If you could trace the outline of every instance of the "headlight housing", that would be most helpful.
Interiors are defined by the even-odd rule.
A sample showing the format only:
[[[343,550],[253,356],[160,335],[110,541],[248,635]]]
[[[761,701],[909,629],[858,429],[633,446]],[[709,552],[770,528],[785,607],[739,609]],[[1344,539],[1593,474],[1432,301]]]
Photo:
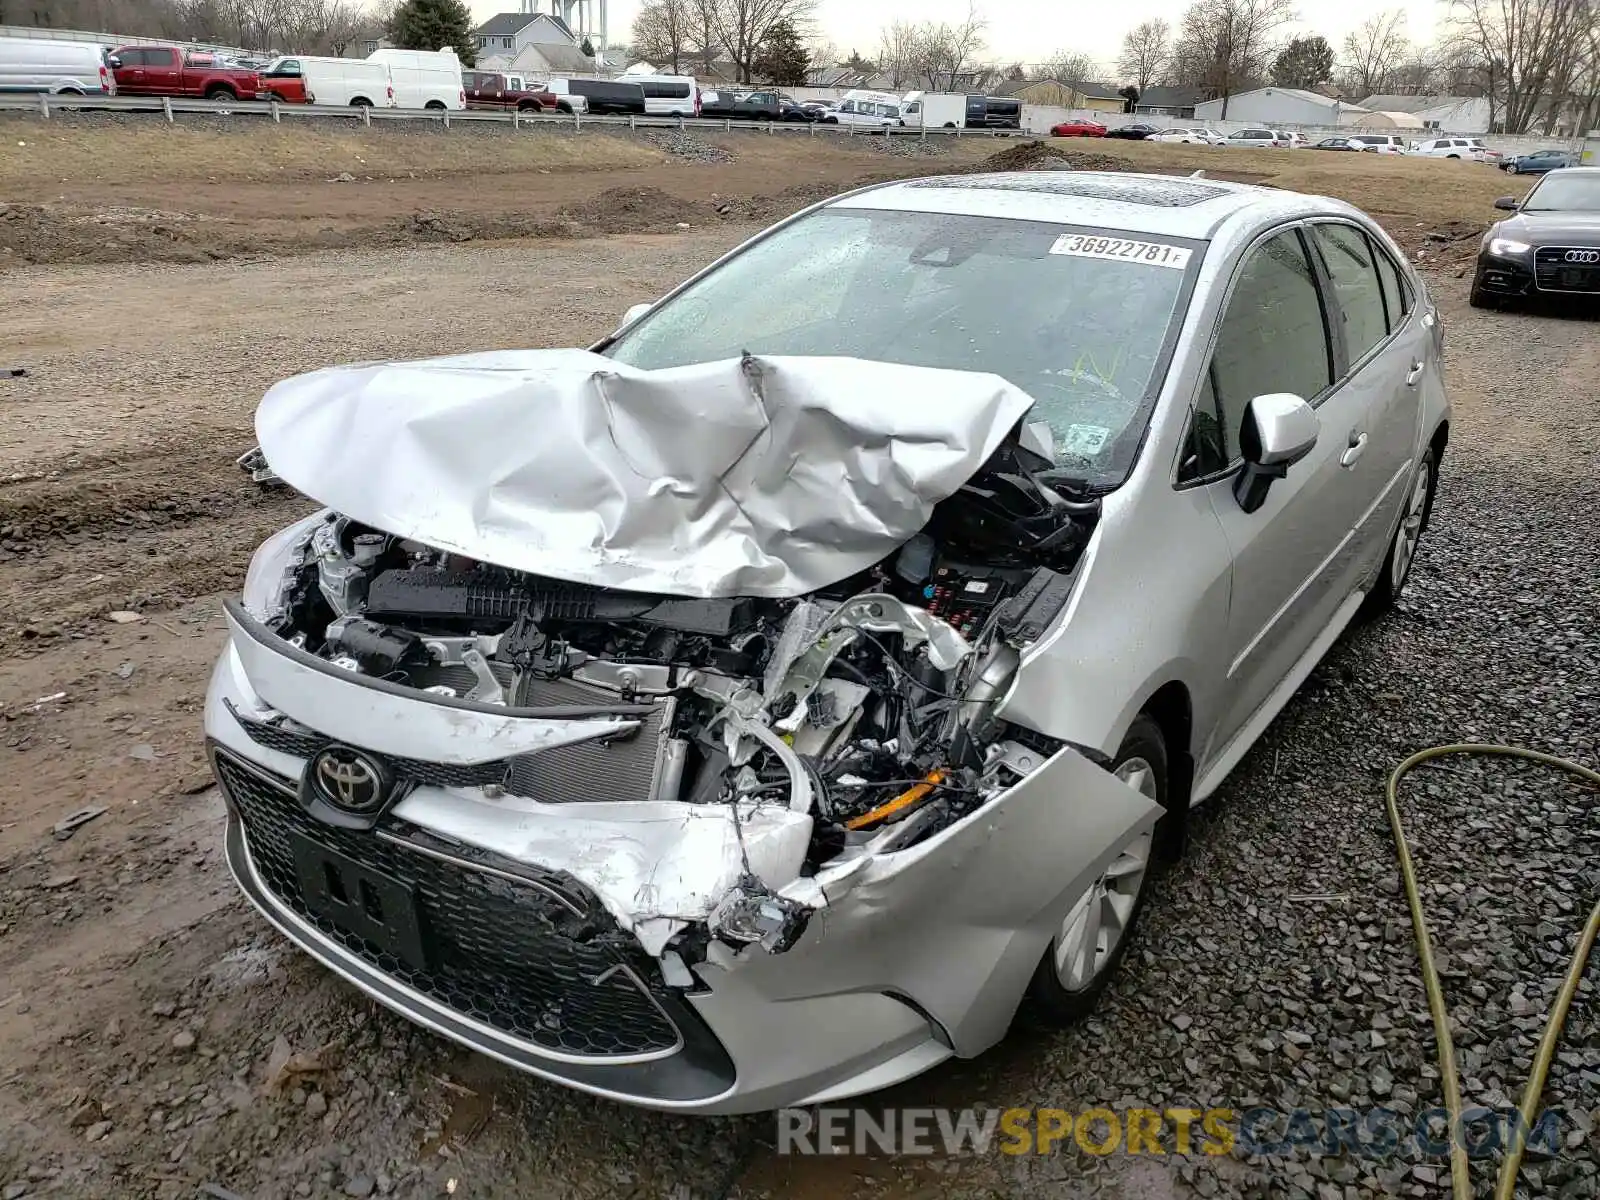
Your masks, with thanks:
[[[1512,256],[1524,254],[1531,249],[1530,244],[1519,240],[1507,238],[1496,237],[1489,240],[1489,252],[1494,255],[1501,256]]]
[[[250,562],[240,597],[247,609],[260,618],[275,604],[285,572],[302,551],[305,541],[315,527],[327,518],[326,510],[300,520],[270,536],[256,551]]]

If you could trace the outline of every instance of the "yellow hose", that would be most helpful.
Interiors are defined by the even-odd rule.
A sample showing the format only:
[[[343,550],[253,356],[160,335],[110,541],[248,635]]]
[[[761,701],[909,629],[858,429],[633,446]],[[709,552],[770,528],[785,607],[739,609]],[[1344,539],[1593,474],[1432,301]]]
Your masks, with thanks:
[[[1415,935],[1422,974],[1439,1050],[1439,1063],[1449,1121],[1452,1190],[1455,1200],[1472,1200],[1469,1162],[1463,1140],[1457,1137],[1462,1111],[1459,1079],[1442,990],[1433,957],[1426,918],[1421,905],[1415,870],[1399,813],[1398,784],[1414,768],[1429,760],[1451,755],[1511,757],[1562,769],[1600,787],[1600,773],[1562,758],[1532,750],[1489,744],[1454,744],[1428,748],[1409,756],[1394,769],[1387,782],[1386,804]],[[1496,1200],[1512,1200],[1523,1152],[1525,1130],[1532,1126],[1558,1040],[1600,928],[1600,903],[1598,899],[1581,935],[1560,992],[1548,1015],[1545,1030],[1519,1108],[1522,1117],[1505,1152],[1494,1195]]]

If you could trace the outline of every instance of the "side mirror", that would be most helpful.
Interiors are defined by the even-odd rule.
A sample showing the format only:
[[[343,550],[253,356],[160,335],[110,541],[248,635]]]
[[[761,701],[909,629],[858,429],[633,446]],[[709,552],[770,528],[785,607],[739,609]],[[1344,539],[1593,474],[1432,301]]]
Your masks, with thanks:
[[[1273,480],[1286,476],[1290,466],[1304,458],[1315,446],[1320,433],[1320,422],[1315,412],[1304,399],[1288,393],[1258,395],[1247,405],[1241,430],[1241,450],[1246,463],[1234,483],[1235,498],[1244,512],[1253,512],[1261,508]]]
[[[634,305],[627,309],[617,330],[620,330],[629,326],[635,322],[653,307],[651,303],[645,302]]]
[[[1494,208],[1498,210],[1516,211],[1520,208],[1520,203],[1515,196],[1503,196],[1494,201]]]

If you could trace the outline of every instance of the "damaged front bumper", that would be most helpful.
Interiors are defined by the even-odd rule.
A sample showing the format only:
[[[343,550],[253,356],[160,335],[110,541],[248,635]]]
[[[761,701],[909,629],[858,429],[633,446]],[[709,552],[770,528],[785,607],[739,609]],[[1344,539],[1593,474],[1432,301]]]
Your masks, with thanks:
[[[733,807],[661,799],[608,801],[602,779],[661,768],[648,714],[628,704],[523,711],[420,693],[329,667],[275,637],[237,605],[229,605],[232,642],[215,669],[206,705],[206,734],[228,808],[227,858],[239,885],[275,927],[344,978],[409,1019],[511,1065],[592,1093],[647,1106],[702,1113],[748,1112],[841,1098],[890,1085],[952,1056],[972,1057],[1001,1038],[1066,906],[1159,814],[1156,806],[1069,748],[1027,764],[1019,783],[915,845],[809,871],[800,867],[811,818],[798,808],[762,807],[757,824],[741,824]],[[384,769],[397,798],[368,821],[327,822],[307,802],[307,772],[326,746],[355,747]],[[574,746],[593,750],[587,793],[541,801],[475,781],[473,768],[495,759],[579,761]],[[710,933],[740,899],[799,919],[767,944]],[[689,963],[668,945],[678,935],[698,936],[703,954]]]

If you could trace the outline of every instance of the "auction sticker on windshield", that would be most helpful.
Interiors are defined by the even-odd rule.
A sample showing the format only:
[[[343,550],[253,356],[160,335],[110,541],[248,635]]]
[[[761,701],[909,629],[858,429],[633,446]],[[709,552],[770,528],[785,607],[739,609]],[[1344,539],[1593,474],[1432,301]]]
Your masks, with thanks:
[[[1051,247],[1049,253],[1091,258],[1122,261],[1180,269],[1186,267],[1192,253],[1190,249],[1173,245],[1097,235],[1067,234],[1059,237]]]

